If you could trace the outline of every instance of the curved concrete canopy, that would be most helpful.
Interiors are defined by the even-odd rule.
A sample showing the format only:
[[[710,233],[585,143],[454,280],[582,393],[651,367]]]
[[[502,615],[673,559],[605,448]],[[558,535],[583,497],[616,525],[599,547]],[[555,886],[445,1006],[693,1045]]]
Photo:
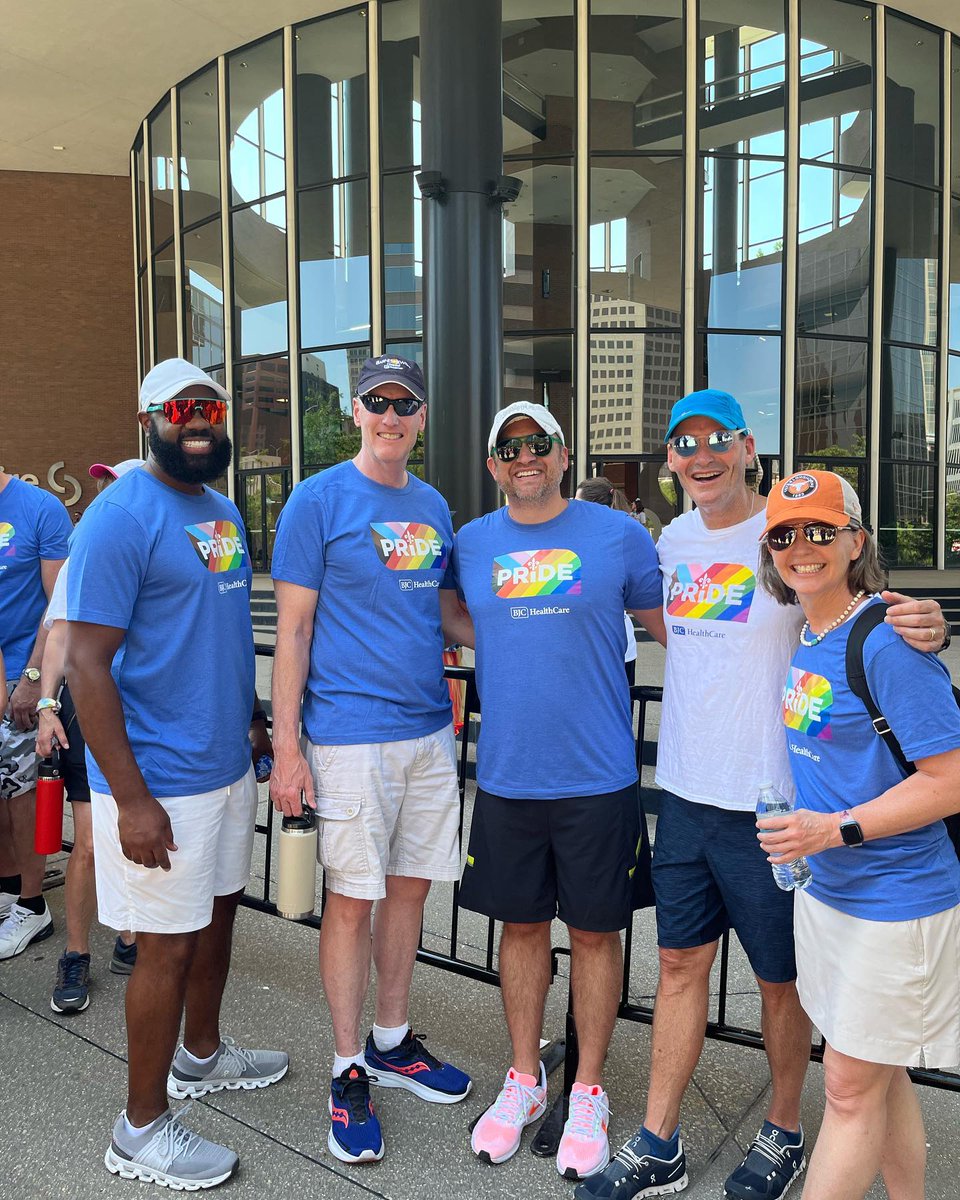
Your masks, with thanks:
[[[258,0],[98,0],[94,3],[63,4],[62,0],[31,0],[30,4],[5,5],[0,65],[0,170],[126,175],[129,167],[129,149],[143,118],[170,87],[219,55],[282,27],[348,6],[341,0],[276,0],[267,6]],[[899,0],[896,9],[960,34],[960,4],[955,0]]]

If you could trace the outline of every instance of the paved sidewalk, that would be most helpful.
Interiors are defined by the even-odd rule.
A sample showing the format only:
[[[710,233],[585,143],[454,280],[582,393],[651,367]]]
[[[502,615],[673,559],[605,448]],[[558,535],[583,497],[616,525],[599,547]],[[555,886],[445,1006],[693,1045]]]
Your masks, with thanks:
[[[236,1149],[242,1158],[239,1174],[216,1193],[232,1200],[309,1196],[318,1200],[361,1200],[365,1195],[403,1200],[571,1198],[572,1186],[559,1177],[552,1162],[535,1159],[528,1151],[529,1134],[518,1157],[499,1167],[486,1167],[472,1157],[467,1126],[495,1096],[510,1058],[498,989],[429,966],[416,967],[410,1015],[434,1053],[449,1057],[473,1075],[474,1091],[457,1106],[430,1106],[397,1089],[374,1092],[388,1147],[383,1163],[351,1169],[326,1151],[326,1093],[333,1050],[328,1015],[318,987],[315,931],[248,910],[241,910],[224,1011],[224,1031],[246,1045],[286,1047],[293,1058],[288,1078],[263,1092],[225,1092],[194,1104],[187,1124]],[[56,933],[15,960],[0,963],[0,1200],[93,1200],[167,1194],[109,1175],[101,1163],[112,1123],[125,1098],[123,1004],[126,981],[107,972],[113,934],[97,925],[94,932],[91,1005],[85,1013],[63,1018],[49,1010],[50,991],[64,941],[63,888],[47,892]],[[723,1180],[740,1159],[762,1118],[770,1084],[764,1055],[758,1051],[708,1041],[682,1112],[691,1183],[686,1195],[720,1200]],[[610,1051],[606,1083],[611,1103],[611,1138],[614,1148],[640,1124],[648,1077],[651,1035],[648,1026],[619,1022]],[[927,1200],[956,1200],[960,1192],[960,1094],[924,1087],[920,1089],[930,1143]],[[649,1004],[656,985],[655,929],[651,911],[635,917],[631,1000]],[[741,952],[733,947],[727,1020],[757,1029],[760,1011],[755,987]],[[439,884],[431,894],[425,919],[425,945],[445,950],[453,888]],[[486,923],[472,914],[461,915],[460,954],[482,965],[486,949]],[[822,1111],[822,1068],[810,1067],[802,1115],[811,1145]],[[545,1029],[548,1035],[563,1031],[568,961],[561,958],[561,975],[550,991]],[[662,651],[641,644],[637,676],[655,683],[662,677]],[[262,886],[263,852],[258,844],[252,887]],[[550,1078],[551,1099],[561,1086],[560,1071]],[[870,1200],[886,1195],[878,1184]]]

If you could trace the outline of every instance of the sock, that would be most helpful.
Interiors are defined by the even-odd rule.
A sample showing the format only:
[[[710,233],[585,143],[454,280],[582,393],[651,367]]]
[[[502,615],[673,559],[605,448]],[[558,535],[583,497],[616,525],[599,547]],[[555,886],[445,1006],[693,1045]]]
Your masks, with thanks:
[[[19,897],[16,903],[36,915],[41,915],[45,912],[46,906],[43,896],[41,895],[34,897]]]
[[[362,1049],[358,1049],[354,1054],[347,1056],[342,1056],[335,1053],[333,1068],[333,1078],[338,1078],[353,1065],[364,1066],[364,1059]]]
[[[644,1125],[641,1130],[655,1156],[662,1159],[672,1159],[676,1157],[679,1148],[678,1143],[680,1128],[679,1124],[669,1139],[663,1139],[654,1134]]]
[[[184,1045],[182,1048],[183,1053],[188,1059],[192,1063],[198,1066],[207,1066],[211,1065],[220,1052],[220,1046],[209,1056],[205,1058],[198,1057],[191,1053]]]
[[[374,1041],[378,1050],[385,1052],[393,1049],[400,1045],[409,1031],[409,1023],[405,1021],[402,1025],[394,1027],[382,1027],[374,1023],[372,1032]]]
[[[788,1141],[795,1143],[800,1135],[800,1131],[788,1129],[773,1122],[768,1119],[764,1121],[764,1126],[769,1127],[774,1130],[781,1132]]]
[[[141,1135],[155,1123],[158,1118],[150,1122],[143,1126],[136,1126],[131,1123],[128,1118],[125,1109],[122,1115],[125,1130],[129,1136],[136,1137]]]
[[[4,877],[0,876],[0,891],[12,895],[19,895],[22,884],[21,876],[19,874],[14,876]]]

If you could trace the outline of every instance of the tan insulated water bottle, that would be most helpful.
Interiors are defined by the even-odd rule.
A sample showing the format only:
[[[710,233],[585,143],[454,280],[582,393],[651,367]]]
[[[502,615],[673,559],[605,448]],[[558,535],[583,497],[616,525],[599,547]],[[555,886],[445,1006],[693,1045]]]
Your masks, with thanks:
[[[283,818],[279,841],[277,910],[282,917],[293,920],[300,920],[314,914],[316,889],[317,835],[316,817],[313,811],[305,807],[301,816]]]

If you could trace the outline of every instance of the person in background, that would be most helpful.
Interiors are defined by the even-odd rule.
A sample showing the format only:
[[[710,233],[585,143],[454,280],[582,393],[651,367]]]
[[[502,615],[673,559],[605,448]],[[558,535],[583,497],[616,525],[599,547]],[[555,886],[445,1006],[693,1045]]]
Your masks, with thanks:
[[[885,587],[872,534],[864,527],[860,503],[851,485],[834,472],[811,470],[795,474],[772,490],[767,502],[759,571],[761,585],[780,605],[805,617],[783,688],[782,717],[796,794],[796,812],[757,821],[761,845],[774,865],[807,856],[813,883],[795,896],[794,922],[800,1002],[826,1041],[824,1060],[826,1110],[804,1186],[804,1200],[862,1200],[880,1170],[890,1197],[923,1200],[926,1147],[922,1115],[907,1069],[911,1067],[956,1069],[960,1062],[960,865],[941,818],[960,810],[960,717],[946,668],[935,656],[912,649],[882,620],[865,636],[862,658],[869,691],[915,773],[907,774],[847,682],[847,642],[861,609],[884,604],[877,594]]]
[[[636,498],[633,503],[630,509],[633,516],[643,525],[647,526],[647,515],[643,504],[640,498]]]
[[[10,691],[3,696],[3,718],[0,724],[0,960],[20,955],[31,944],[53,934],[52,917],[41,892],[46,858],[34,852],[37,704],[40,697],[40,666],[47,633],[40,622],[65,556],[72,527],[66,508],[53,495],[0,470],[0,651],[5,656]]]
[[[67,632],[67,604],[68,558],[61,569],[43,620],[48,632],[41,665],[40,698],[37,704],[38,723],[37,750],[38,758],[50,757],[55,746],[59,748],[60,771],[73,814],[73,844],[65,874],[66,946],[58,961],[56,981],[50,1001],[52,1011],[63,1014],[84,1011],[89,1005],[90,951],[89,934],[96,911],[96,891],[90,797],[84,741],[68,686],[63,682]],[[126,930],[117,934],[109,967],[111,973],[129,975],[135,966],[137,950],[133,932]],[[96,463],[89,468],[89,475],[96,480],[98,493],[129,471],[142,466],[142,459],[132,458],[112,466]]]
[[[579,500],[601,504],[614,510],[633,514],[624,494],[605,477],[597,476],[585,480],[578,486],[575,498]],[[636,678],[637,644],[635,626],[629,613],[625,612],[624,617],[626,645],[625,658],[625,669],[629,685],[634,685]]]

